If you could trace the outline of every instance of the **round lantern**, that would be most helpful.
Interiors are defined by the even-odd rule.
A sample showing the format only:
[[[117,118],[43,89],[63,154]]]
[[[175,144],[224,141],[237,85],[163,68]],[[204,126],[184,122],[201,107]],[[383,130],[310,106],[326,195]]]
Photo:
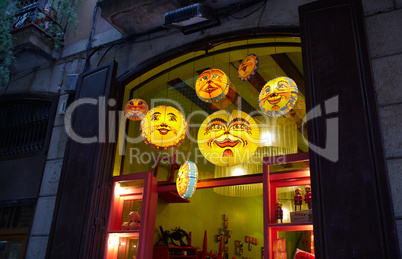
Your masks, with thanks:
[[[250,54],[243,59],[238,69],[238,75],[239,79],[243,81],[247,81],[253,77],[257,71],[259,63],[259,61],[258,56],[254,54]]]
[[[266,83],[260,93],[259,98],[259,105],[262,111],[267,115],[271,117],[279,117],[289,112],[293,108],[296,103],[298,95],[298,90],[295,82],[291,79],[287,77],[278,77],[273,79]]]
[[[176,182],[176,186],[178,194],[184,199],[187,199],[191,197],[195,191],[197,185],[198,177],[198,171],[197,167],[195,163],[190,161],[186,161],[179,169]]]
[[[218,69],[212,69],[203,71],[197,80],[195,86],[197,95],[202,101],[210,103],[215,102],[221,99],[227,95],[229,91],[229,87],[230,81],[227,75],[222,71]]]
[[[259,141],[259,129],[254,119],[247,114],[239,110],[235,110],[230,113],[224,110],[220,110],[212,114],[203,121],[198,133],[198,146],[203,156],[212,163],[219,166],[231,166],[243,163],[248,160],[257,149]]]
[[[126,106],[125,107],[125,116],[129,119],[134,121],[141,120],[145,115],[148,111],[148,106],[146,102],[144,100],[140,99],[136,98],[138,99],[133,99],[127,102]]]
[[[142,120],[140,125],[141,131],[141,135],[145,143],[150,146],[157,149],[164,150],[176,147],[185,139],[187,123],[184,117],[180,111],[173,107],[169,106],[161,105],[163,106],[158,106],[150,110]]]

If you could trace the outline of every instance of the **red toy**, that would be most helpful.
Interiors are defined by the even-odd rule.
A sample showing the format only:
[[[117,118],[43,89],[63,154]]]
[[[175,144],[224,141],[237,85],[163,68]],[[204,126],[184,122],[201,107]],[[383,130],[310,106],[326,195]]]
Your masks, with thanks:
[[[299,210],[301,210],[301,208],[303,200],[302,192],[301,188],[297,188],[295,191],[294,202],[295,207],[295,211],[297,211],[297,207],[299,204]]]
[[[277,202],[276,204],[275,217],[276,223],[277,221],[277,224],[279,219],[282,224],[284,222],[282,222],[283,220],[283,211],[281,207],[282,207],[282,203],[281,202]]]
[[[312,203],[311,188],[309,185],[306,185],[305,188],[305,202],[308,206],[309,209],[312,209]]]

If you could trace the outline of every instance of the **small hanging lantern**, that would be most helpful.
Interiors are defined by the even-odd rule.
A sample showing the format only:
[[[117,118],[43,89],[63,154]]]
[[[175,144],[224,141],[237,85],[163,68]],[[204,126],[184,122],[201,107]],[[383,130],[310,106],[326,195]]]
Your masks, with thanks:
[[[259,60],[257,55],[253,54],[250,54],[244,58],[241,63],[238,69],[238,75],[239,79],[243,81],[247,81],[253,77],[257,71],[259,64]]]
[[[198,133],[198,145],[203,156],[212,163],[219,166],[231,166],[246,162],[251,157],[258,147],[259,139],[259,129],[253,118],[247,114],[239,110],[235,110],[230,113],[224,110],[220,110],[212,114],[203,121]]]
[[[148,106],[146,102],[143,100],[138,98],[136,99],[132,99],[128,101],[125,107],[125,116],[129,119],[134,121],[141,120],[145,115],[148,111]]]
[[[298,96],[298,89],[295,82],[291,78],[285,77],[278,77],[273,79],[266,83],[260,93],[259,98],[259,105],[262,111],[267,115],[271,117],[278,117],[282,116],[287,113],[293,108],[296,103]]]
[[[169,106],[161,105],[163,106],[158,106],[150,110],[142,120],[140,125],[141,131],[141,135],[145,143],[150,146],[157,149],[164,150],[176,147],[185,139],[186,133],[187,123],[184,117],[180,111],[173,107]]]
[[[209,69],[202,72],[198,78],[195,85],[197,96],[203,101],[209,103],[218,101],[223,98],[228,94],[230,81],[227,75],[222,71],[218,69]]]
[[[176,186],[178,194],[184,199],[188,199],[192,196],[196,189],[198,178],[198,171],[197,167],[195,163],[190,161],[186,161],[179,169],[176,182]]]

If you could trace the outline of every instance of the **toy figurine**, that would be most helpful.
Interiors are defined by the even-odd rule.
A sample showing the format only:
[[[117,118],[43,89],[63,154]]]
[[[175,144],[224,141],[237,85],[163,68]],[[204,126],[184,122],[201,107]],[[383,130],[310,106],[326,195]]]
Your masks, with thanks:
[[[295,191],[294,202],[295,207],[295,211],[297,211],[297,205],[299,205],[299,210],[301,210],[301,208],[303,200],[303,196],[301,195],[302,191],[301,188],[297,188]]]
[[[305,202],[308,206],[308,209],[312,209],[312,203],[311,188],[309,185],[306,185],[305,188]]]
[[[283,219],[283,215],[282,204],[281,202],[277,202],[276,204],[275,217],[276,223],[277,221],[277,224],[279,219],[282,224],[283,222],[282,223]]]

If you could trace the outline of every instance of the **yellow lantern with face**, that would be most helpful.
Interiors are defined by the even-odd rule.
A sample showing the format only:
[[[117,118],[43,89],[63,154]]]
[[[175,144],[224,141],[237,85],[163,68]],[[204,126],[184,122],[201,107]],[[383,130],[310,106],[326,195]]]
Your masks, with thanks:
[[[202,101],[210,103],[215,102],[223,98],[228,94],[230,81],[227,75],[222,71],[218,69],[212,69],[203,71],[198,78],[195,85],[197,95]]]
[[[278,117],[282,116],[287,113],[293,108],[296,103],[298,96],[298,90],[295,82],[291,79],[287,77],[278,77],[273,79],[266,83],[260,93],[259,98],[259,105],[262,111],[267,115],[271,117]]]
[[[259,61],[258,56],[254,54],[250,54],[243,59],[238,69],[238,75],[239,79],[243,81],[247,81],[253,77],[257,71],[259,63]]]
[[[191,161],[186,161],[179,169],[177,176],[176,182],[176,186],[178,194],[184,199],[188,199],[192,196],[196,189],[198,178],[198,171],[197,167],[195,163]]]
[[[125,107],[125,116],[129,119],[135,121],[140,120],[145,116],[148,111],[148,107],[147,103],[143,100],[138,98],[128,101]]]
[[[145,143],[150,146],[157,149],[164,150],[176,147],[185,139],[187,123],[184,117],[180,111],[173,107],[169,106],[161,105],[163,106],[158,106],[150,110],[142,120],[140,125],[141,129],[141,135]]]
[[[230,113],[224,110],[220,110],[212,114],[203,121],[198,133],[198,146],[203,156],[212,163],[219,166],[231,166],[243,163],[248,160],[257,149],[259,141],[259,129],[255,121],[247,114],[239,110],[235,110]]]

